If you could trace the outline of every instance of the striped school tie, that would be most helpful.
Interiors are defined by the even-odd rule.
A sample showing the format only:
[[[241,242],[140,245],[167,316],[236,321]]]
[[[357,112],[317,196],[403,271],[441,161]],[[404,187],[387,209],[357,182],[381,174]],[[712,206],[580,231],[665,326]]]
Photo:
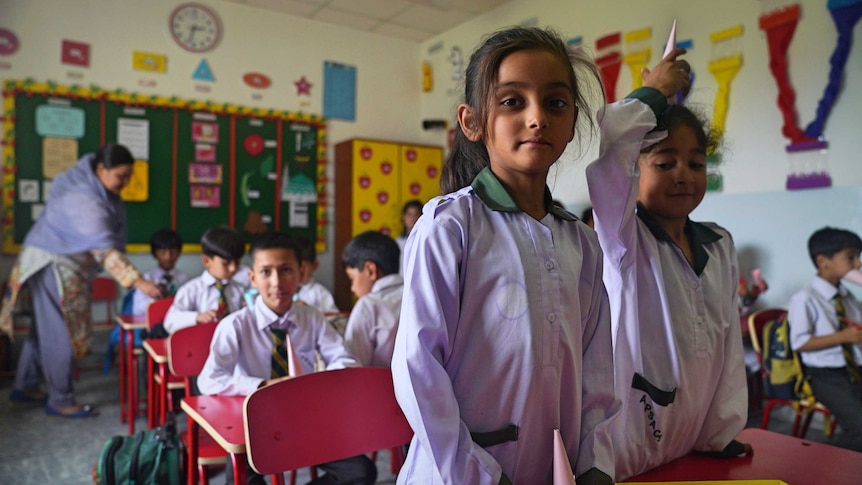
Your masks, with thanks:
[[[222,283],[221,281],[217,280],[215,286],[219,293],[217,310],[216,319],[220,321],[222,319],[230,313],[230,309],[228,305],[225,292],[225,288],[227,285]]]
[[[286,332],[281,329],[270,327],[270,335],[273,345],[271,356],[271,378],[285,377],[289,375],[289,368],[287,352],[287,348],[285,344]]]
[[[842,343],[842,353],[845,360],[845,364],[851,379],[851,382],[856,383],[862,382],[862,378],[860,375],[859,370],[856,364],[853,351],[853,345],[850,343]],[[834,303],[839,325],[839,331],[843,330],[849,326],[846,320],[846,314],[843,304],[843,300],[839,293],[834,296]]]

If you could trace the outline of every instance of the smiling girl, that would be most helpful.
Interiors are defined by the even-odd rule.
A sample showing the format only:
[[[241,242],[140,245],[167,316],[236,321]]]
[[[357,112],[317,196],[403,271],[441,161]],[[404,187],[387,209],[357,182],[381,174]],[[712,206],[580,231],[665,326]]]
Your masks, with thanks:
[[[613,461],[607,421],[619,406],[613,395],[610,326],[607,298],[601,280],[601,254],[595,234],[582,222],[553,204],[546,177],[574,136],[578,113],[588,113],[582,83],[597,78],[593,66],[576,59],[578,70],[586,68],[587,80],[577,76],[561,39],[555,33],[533,28],[512,28],[490,35],[472,56],[466,72],[465,102],[458,107],[459,130],[442,172],[444,196],[428,201],[406,244],[403,302],[392,364],[396,396],[415,433],[397,483],[450,484],[552,483],[553,429],[559,428],[579,484],[612,483]]]
[[[612,314],[617,395],[622,401],[622,412],[612,425],[617,477],[620,481],[695,450],[734,457],[751,449],[733,439],[744,428],[747,417],[747,391],[737,299],[738,267],[731,234],[716,224],[691,222],[689,215],[704,198],[707,183],[706,154],[714,145],[697,116],[685,107],[667,104],[667,97],[688,89],[688,63],[676,58],[686,51],[677,48],[651,71],[645,70],[644,87],[633,92],[628,98],[607,107],[602,120],[602,140],[599,159],[586,168],[597,233],[605,254],[604,280],[609,296]]]

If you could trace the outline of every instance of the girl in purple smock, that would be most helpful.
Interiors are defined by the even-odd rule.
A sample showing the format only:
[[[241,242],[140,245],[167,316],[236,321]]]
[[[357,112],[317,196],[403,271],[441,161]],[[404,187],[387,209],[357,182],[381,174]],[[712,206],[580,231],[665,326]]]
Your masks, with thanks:
[[[392,364],[396,396],[415,433],[405,464],[398,477],[398,484],[550,484],[552,480],[554,429],[558,427],[579,484],[612,484],[614,465],[608,422],[620,404],[614,398],[609,307],[602,281],[602,255],[595,233],[571,214],[553,204],[547,184],[548,172],[574,138],[579,115],[590,123],[585,94],[599,84],[594,66],[580,58],[570,60],[565,44],[556,33],[542,29],[514,27],[491,34],[473,54],[466,71],[465,102],[457,107],[458,126],[453,147],[442,170],[442,196],[428,201],[406,244],[403,303]]]
[[[586,168],[596,230],[605,255],[604,280],[610,300],[614,333],[614,354],[617,392],[623,407],[612,428],[617,480],[623,480],[695,450],[732,458],[751,449],[733,439],[746,425],[748,400],[738,305],[738,272],[736,255],[731,235],[717,224],[693,222],[688,216],[704,198],[707,184],[707,154],[713,152],[717,142],[704,130],[705,124],[687,107],[668,104],[667,98],[689,88],[689,64],[677,57],[686,51],[677,48],[651,70],[644,70],[644,85],[625,99],[607,106],[602,112],[600,157]]]

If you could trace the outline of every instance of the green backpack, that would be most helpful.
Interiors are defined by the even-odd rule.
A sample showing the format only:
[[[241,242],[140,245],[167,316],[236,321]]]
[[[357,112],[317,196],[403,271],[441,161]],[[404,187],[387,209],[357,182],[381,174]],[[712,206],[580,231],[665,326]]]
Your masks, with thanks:
[[[179,485],[181,481],[181,449],[173,420],[169,420],[168,424],[130,436],[114,436],[106,442],[94,467],[93,474],[94,484],[99,485],[127,484],[132,485]]]

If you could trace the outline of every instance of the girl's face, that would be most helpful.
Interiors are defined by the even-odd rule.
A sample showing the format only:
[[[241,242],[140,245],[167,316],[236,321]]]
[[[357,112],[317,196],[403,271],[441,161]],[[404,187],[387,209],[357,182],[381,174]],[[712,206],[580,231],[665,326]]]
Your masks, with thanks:
[[[411,206],[405,211],[402,216],[402,220],[405,230],[406,234],[409,234],[416,223],[421,214],[421,209]]]
[[[685,125],[679,125],[670,130],[668,136],[646,153],[642,153],[639,158],[640,176],[638,200],[650,213],[661,221],[683,222],[703,199],[707,185],[705,148],[699,145],[694,129]]]
[[[107,191],[117,194],[129,183],[133,168],[132,164],[127,164],[119,165],[113,168],[108,169],[101,163],[96,163],[96,175]]]
[[[503,59],[499,67],[496,81],[492,88],[485,141],[492,169],[497,176],[506,181],[525,176],[539,176],[544,180],[550,167],[561,155],[573,137],[577,112],[569,78],[570,68],[550,52],[539,50],[525,50],[512,53]]]

